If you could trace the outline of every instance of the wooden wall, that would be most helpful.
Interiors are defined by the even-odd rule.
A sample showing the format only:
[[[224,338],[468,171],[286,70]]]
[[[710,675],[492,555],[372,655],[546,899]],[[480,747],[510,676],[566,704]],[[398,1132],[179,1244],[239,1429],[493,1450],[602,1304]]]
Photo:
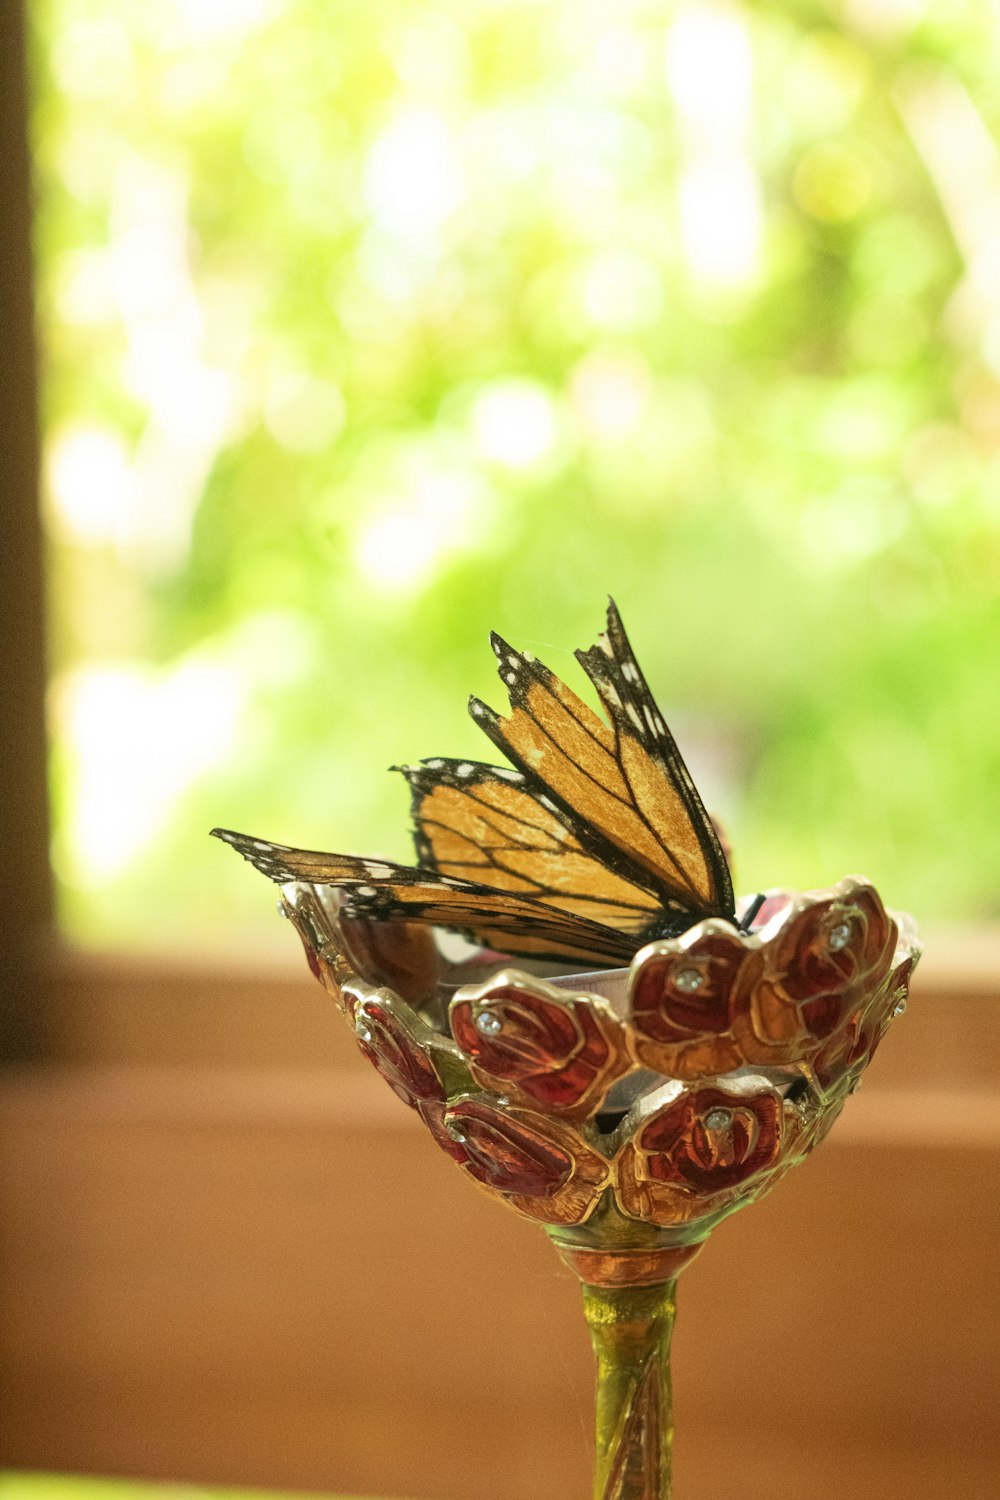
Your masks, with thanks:
[[[52,1066],[8,1077],[2,1104],[0,1322],[4,1344],[0,1459],[21,1466],[444,1500],[577,1500],[589,1492],[592,1364],[576,1286],[537,1229],[478,1194],[364,1063],[317,985],[282,966],[259,966],[253,979],[75,959],[55,962],[49,980],[61,993]],[[990,983],[987,944],[975,962],[958,949],[926,962],[910,1005],[827,1144],[764,1202],[727,1222],[683,1279],[675,1359],[678,1500],[762,1500],[804,1494],[839,1500],[996,1500],[999,1313],[997,1294],[1000,1014]]]

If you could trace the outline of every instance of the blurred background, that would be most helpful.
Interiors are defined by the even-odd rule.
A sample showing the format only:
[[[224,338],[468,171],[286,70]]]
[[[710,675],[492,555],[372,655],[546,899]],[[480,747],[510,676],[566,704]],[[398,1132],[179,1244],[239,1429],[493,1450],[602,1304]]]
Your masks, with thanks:
[[[12,1052],[36,1064],[8,1075],[5,1459],[13,1465],[431,1497],[585,1492],[590,1365],[576,1298],[533,1229],[478,1201],[369,1078],[299,971],[263,880],[205,835],[216,822],[291,843],[409,858],[406,789],[383,768],[429,755],[484,755],[464,706],[469,691],[500,704],[487,632],[494,627],[579,685],[571,649],[593,642],[610,591],[707,801],[730,832],[738,888],[824,885],[859,871],[918,917],[932,944],[903,1035],[804,1179],[729,1227],[694,1269],[677,1358],[683,1498],[792,1491],[970,1500],[995,1495],[997,1311],[981,1294],[996,1229],[997,1114],[1000,704],[1000,42],[994,8],[968,0],[377,0],[39,0],[4,17],[5,285],[13,308],[5,378],[11,457],[4,833],[21,880],[4,920]],[[719,1382],[737,1381],[746,1338],[783,1375],[780,1410],[750,1390],[720,1436]]]
[[[613,592],[652,682],[731,832],[740,885],[825,884],[858,867],[927,919],[993,919],[1000,908],[1000,849],[991,821],[1000,718],[1000,38],[990,6],[896,0],[756,4],[478,0],[330,5],[298,0],[40,0],[32,7],[37,256],[50,618],[53,850],[63,928],[86,945],[145,946],[258,929],[262,889],[203,834],[218,821],[284,840],[407,856],[406,791],[383,772],[394,761],[483,750],[463,708],[469,691],[497,692],[487,634],[494,627],[574,673],[571,649],[592,642]]]

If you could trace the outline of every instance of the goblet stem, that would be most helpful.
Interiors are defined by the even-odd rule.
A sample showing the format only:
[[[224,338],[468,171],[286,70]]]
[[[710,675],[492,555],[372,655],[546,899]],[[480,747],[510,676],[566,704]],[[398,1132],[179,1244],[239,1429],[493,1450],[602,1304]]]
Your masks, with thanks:
[[[583,1285],[584,1308],[597,1361],[595,1500],[669,1500],[671,1489],[672,1411],[669,1355],[676,1309],[675,1280],[650,1285],[616,1287]]]

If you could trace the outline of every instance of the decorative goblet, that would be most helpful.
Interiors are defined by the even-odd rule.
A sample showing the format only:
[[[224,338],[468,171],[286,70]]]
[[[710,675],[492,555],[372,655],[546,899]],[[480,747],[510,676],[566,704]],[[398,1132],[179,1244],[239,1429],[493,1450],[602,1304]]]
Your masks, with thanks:
[[[630,968],[544,980],[481,953],[462,965],[445,965],[424,927],[346,917],[333,887],[293,884],[284,887],[280,905],[301,936],[309,965],[351,1022],[361,1051],[404,1102],[417,1110],[436,1142],[481,1188],[545,1226],[560,1256],[578,1273],[597,1363],[595,1500],[665,1500],[669,1496],[672,1432],[669,1358],[677,1277],[721,1219],[762,1195],[825,1136],[892,1020],[902,1009],[919,948],[910,920],[888,915],[871,884],[847,879],[832,890],[769,898],[748,933],[718,919],[703,920],[676,939],[654,942],[638,952]]]
[[[419,866],[297,849],[225,830],[215,831],[282,888],[280,905],[303,939],[310,966],[350,1019],[363,1054],[427,1126],[438,1145],[486,1191],[545,1226],[560,1255],[578,1273],[597,1360],[597,1453],[594,1500],[666,1500],[670,1490],[671,1424],[669,1358],[677,1276],[724,1217],[760,1196],[824,1137],[904,1000],[919,947],[910,919],[888,915],[874,888],[860,879],[796,896],[776,892],[737,904],[722,843],[646,685],[613,603],[597,645],[577,654],[606,711],[602,719],[535,658],[492,638],[512,709],[505,720],[474,698],[471,715],[512,766],[434,759],[403,769],[411,788]],[[468,931],[481,946],[460,963],[445,962],[431,928]]]

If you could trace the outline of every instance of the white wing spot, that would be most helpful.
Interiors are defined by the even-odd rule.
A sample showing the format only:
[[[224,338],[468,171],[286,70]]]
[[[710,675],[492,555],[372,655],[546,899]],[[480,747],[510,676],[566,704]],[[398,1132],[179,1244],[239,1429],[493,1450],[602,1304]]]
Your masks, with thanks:
[[[521,782],[523,778],[520,773],[514,770],[506,768],[495,768],[494,774],[498,777],[508,781],[517,782]]]
[[[463,778],[469,778],[473,773],[475,768],[472,763],[465,762],[456,767],[456,775]]]
[[[648,727],[654,734],[657,730],[657,720],[655,715],[648,706],[644,706],[643,710],[643,714]]]
[[[642,730],[642,721],[638,711],[633,703],[629,702],[625,707],[626,714],[637,729]]]
[[[438,770],[442,769],[445,765],[445,761],[439,757],[434,759],[431,759],[426,762],[427,767],[431,769]]]
[[[622,673],[626,680],[636,684],[639,680],[639,674],[635,665],[631,662],[625,662],[622,666]]]
[[[509,668],[515,671],[518,669],[521,663],[515,655],[509,655],[507,659],[507,664]]]
[[[538,798],[539,804],[553,812],[557,812],[557,806],[551,799],[546,796],[542,796]]]
[[[471,713],[475,716],[482,716],[485,710],[485,705],[478,701],[476,701],[471,704]]]
[[[364,868],[366,873],[374,878],[383,879],[391,877],[393,872],[392,867],[384,863],[369,861],[364,861]]]
[[[504,674],[506,682],[510,685],[515,685],[518,679],[518,675],[516,671],[511,671]]]
[[[356,897],[368,898],[377,896],[377,891],[373,887],[365,885],[360,885],[355,887],[352,894]]]
[[[656,732],[662,734],[666,732],[666,726],[661,716],[657,715],[654,715],[654,725]]]
[[[495,654],[500,657],[504,648],[502,644],[499,640],[494,640],[491,644]]]
[[[257,839],[252,841],[252,847],[263,852],[268,852],[274,849],[280,848],[285,846],[272,845],[271,843]]]

